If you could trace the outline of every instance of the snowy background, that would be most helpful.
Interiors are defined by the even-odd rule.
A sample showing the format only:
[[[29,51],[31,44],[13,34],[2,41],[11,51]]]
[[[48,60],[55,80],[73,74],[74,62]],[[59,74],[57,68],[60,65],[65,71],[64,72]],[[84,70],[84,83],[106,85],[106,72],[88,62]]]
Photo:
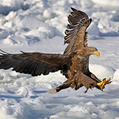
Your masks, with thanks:
[[[11,53],[18,53],[22,50],[23,51],[36,51],[54,53],[62,53],[66,47],[63,43],[64,32],[66,28],[67,22],[67,17],[70,12],[70,7],[76,8],[85,12],[94,20],[88,29],[89,35],[89,45],[97,47],[101,53],[101,57],[91,56],[90,61],[90,69],[96,76],[102,80],[104,78],[112,77],[112,83],[109,85],[107,85],[103,92],[96,89],[90,90],[85,94],[85,88],[82,88],[75,92],[73,89],[65,89],[58,93],[53,95],[48,93],[48,90],[57,86],[61,84],[67,79],[59,73],[61,72],[51,73],[47,76],[42,76],[44,75],[33,77],[30,75],[20,74],[10,70],[0,70],[0,119],[119,119],[119,0],[53,0],[0,0],[0,48]]]

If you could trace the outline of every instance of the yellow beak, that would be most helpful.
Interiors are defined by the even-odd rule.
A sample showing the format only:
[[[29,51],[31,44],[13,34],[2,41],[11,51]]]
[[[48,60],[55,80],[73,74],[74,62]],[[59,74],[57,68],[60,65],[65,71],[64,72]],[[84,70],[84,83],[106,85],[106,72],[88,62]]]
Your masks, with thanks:
[[[93,52],[94,55],[100,56],[100,53],[97,51]]]

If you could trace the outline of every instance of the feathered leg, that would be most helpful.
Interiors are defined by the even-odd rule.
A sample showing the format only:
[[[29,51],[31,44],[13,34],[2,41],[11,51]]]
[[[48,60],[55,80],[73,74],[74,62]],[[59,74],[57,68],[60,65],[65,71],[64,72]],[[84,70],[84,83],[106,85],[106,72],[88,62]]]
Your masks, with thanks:
[[[79,74],[77,74],[79,73],[75,74],[73,78],[71,79],[66,80],[63,84],[57,87],[50,90],[49,89],[49,93],[52,93],[53,94],[58,92],[62,90],[63,89],[69,88],[70,87],[75,89],[76,90],[83,86],[81,82],[79,80]]]

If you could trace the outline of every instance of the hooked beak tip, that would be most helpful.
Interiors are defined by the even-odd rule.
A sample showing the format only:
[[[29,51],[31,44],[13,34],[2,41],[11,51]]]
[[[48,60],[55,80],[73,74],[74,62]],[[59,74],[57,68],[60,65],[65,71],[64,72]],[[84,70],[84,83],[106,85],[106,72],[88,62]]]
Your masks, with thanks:
[[[99,56],[100,56],[100,52],[96,51],[92,54]]]

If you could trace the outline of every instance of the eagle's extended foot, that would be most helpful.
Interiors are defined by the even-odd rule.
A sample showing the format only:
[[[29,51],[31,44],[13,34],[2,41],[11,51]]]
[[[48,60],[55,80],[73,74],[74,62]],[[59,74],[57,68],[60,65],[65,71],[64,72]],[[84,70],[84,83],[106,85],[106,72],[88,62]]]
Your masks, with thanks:
[[[99,83],[97,83],[97,84],[102,91],[104,89],[106,84],[110,84],[111,82],[111,78],[110,78],[107,80],[105,79]]]
[[[64,83],[57,87],[49,90],[48,92],[52,94],[54,94],[62,90],[63,89],[69,88],[71,84],[71,81],[70,80],[66,80]]]
[[[53,88],[49,90],[48,93],[53,94],[57,93],[57,92],[56,88]]]

